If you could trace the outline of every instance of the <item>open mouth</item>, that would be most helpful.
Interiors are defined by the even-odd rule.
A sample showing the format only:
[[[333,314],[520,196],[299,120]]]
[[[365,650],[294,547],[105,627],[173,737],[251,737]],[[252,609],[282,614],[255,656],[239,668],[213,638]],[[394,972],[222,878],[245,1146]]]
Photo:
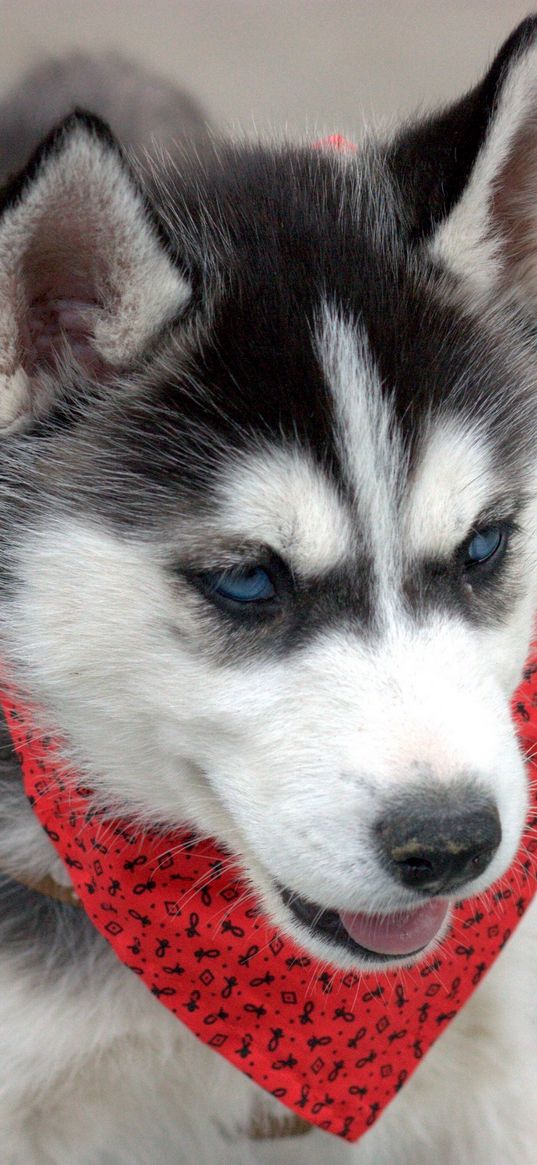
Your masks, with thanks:
[[[343,911],[323,910],[320,906],[301,897],[285,887],[279,887],[282,899],[295,918],[312,933],[366,959],[386,962],[417,955],[429,945],[440,932],[448,915],[449,905],[445,900],[434,898],[415,908],[385,915]]]

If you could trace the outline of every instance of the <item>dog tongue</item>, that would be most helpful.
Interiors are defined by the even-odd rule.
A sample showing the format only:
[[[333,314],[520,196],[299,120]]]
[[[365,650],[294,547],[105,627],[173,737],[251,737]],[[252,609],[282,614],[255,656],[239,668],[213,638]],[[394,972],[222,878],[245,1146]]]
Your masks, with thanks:
[[[360,913],[340,912],[339,918],[349,936],[361,946],[373,953],[388,955],[404,955],[413,953],[424,947],[435,937],[446,917],[448,910],[447,903],[436,899],[412,910],[384,916],[374,916]]]

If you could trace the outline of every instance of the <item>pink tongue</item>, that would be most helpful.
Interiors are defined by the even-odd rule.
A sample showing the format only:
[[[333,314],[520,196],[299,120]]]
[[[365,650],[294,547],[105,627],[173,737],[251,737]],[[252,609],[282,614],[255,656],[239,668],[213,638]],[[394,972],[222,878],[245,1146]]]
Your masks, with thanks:
[[[376,916],[358,913],[340,912],[340,920],[350,937],[363,947],[373,953],[392,955],[404,955],[413,953],[424,947],[435,937],[446,917],[448,910],[446,902],[435,899],[418,908],[384,916]]]

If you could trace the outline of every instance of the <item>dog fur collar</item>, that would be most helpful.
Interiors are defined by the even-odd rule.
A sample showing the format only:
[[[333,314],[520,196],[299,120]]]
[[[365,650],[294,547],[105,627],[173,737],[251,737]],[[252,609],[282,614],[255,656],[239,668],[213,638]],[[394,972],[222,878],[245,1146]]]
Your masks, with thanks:
[[[290,939],[277,933],[245,885],[240,870],[216,844],[185,832],[142,832],[127,820],[111,820],[93,806],[91,792],[59,763],[56,743],[32,734],[32,713],[7,689],[0,700],[21,766],[26,792],[36,814],[69,871],[76,892],[91,920],[122,962],[141,979],[154,996],[201,1039],[302,1118],[352,1142],[374,1123],[481,981],[515,928],[536,889],[531,821],[514,864],[503,880],[485,895],[456,908],[450,933],[435,954],[403,973],[359,974],[321,965]],[[537,660],[529,664],[513,704],[523,750],[532,756],[537,739]]]

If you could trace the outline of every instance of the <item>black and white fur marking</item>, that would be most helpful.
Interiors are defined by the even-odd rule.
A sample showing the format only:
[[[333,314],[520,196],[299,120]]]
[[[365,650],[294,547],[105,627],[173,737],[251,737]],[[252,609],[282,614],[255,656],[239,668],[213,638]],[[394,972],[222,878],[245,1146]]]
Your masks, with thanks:
[[[342,966],[382,970],[386,960],[335,940],[292,907],[293,897],[328,911],[389,915],[423,901],[379,859],[378,826],[394,806],[436,796],[494,804],[502,838],[483,873],[444,891],[447,900],[479,894],[507,869],[518,847],[528,802],[525,772],[508,711],[527,651],[537,599],[536,343],[537,19],[531,18],[512,34],[481,84],[453,107],[349,155],[290,144],[237,145],[200,138],[197,151],[129,162],[103,122],[91,114],[73,113],[5,185],[0,214],[0,533],[2,653],[98,791],[146,824],[191,825],[237,852],[266,910],[316,956]],[[299,1142],[253,1145],[239,1135],[260,1095],[253,1085],[203,1047],[152,999],[83,923],[66,924],[61,908],[43,908],[7,883],[0,890],[0,1137],[5,1165],[251,1165],[257,1162],[353,1162],[363,1165],[534,1165],[537,1140],[535,1028],[535,927],[531,912],[484,984],[373,1130],[352,1149],[316,1132]],[[58,863],[26,804],[12,759],[5,753],[0,804],[0,868],[58,875]],[[266,606],[224,600],[209,580],[253,565],[267,572],[275,592]],[[477,532],[498,529],[502,551],[475,567],[467,551]]]

